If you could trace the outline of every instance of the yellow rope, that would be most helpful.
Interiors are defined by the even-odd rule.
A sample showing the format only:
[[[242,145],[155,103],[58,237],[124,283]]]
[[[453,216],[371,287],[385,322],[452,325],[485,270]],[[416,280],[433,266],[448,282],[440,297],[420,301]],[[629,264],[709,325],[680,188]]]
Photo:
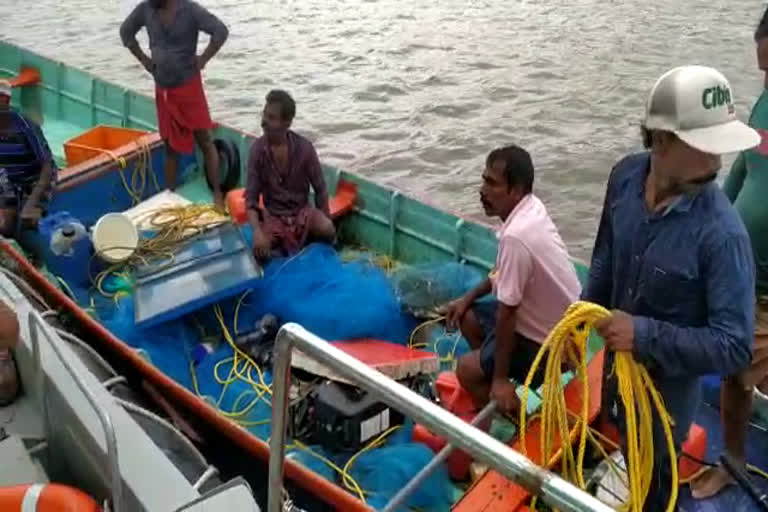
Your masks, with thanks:
[[[551,463],[560,454],[562,476],[585,490],[583,465],[586,443],[590,435],[588,423],[588,388],[586,346],[589,333],[594,323],[611,315],[609,311],[598,305],[585,302],[577,302],[572,304],[544,342],[536,357],[525,382],[520,415],[520,436],[523,453],[527,453],[525,439],[528,390],[542,359],[547,355],[541,411],[542,447],[542,460]],[[669,452],[672,480],[672,489],[667,511],[672,511],[677,500],[678,480],[677,458],[671,431],[672,421],[646,369],[634,360],[629,352],[616,352],[614,370],[618,380],[619,395],[625,408],[627,440],[627,463],[630,497],[623,509],[633,512],[641,512],[653,478],[653,450],[652,405],[661,420]],[[566,353],[578,361],[577,375],[582,382],[584,399],[580,413],[572,427],[569,423],[561,376],[561,364]],[[561,449],[552,458],[552,448],[557,434],[561,440]],[[578,453],[574,454],[570,441],[572,434],[578,437]]]

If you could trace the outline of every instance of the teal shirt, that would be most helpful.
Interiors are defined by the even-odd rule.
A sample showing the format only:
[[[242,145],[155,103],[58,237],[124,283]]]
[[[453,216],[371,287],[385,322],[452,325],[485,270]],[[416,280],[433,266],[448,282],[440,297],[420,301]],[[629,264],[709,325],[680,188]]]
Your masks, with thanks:
[[[768,295],[768,90],[764,90],[752,109],[749,125],[760,133],[762,140],[759,146],[740,153],[724,183],[723,190],[740,215],[750,236],[756,268],[756,292],[761,295]]]

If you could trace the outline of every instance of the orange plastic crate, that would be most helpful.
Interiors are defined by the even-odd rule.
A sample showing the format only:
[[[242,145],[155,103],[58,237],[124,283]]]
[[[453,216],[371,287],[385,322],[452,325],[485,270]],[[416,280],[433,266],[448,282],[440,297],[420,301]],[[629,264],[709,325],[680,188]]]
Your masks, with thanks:
[[[106,152],[102,150],[113,151],[127,144],[134,142],[141,137],[149,134],[150,132],[113,126],[99,125],[64,143],[64,149],[66,161],[68,166],[76,165],[82,162],[105,153]]]

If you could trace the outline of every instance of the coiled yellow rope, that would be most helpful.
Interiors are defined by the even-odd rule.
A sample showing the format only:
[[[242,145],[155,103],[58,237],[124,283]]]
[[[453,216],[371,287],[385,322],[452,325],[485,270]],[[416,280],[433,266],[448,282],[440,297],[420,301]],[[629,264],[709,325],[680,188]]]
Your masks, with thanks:
[[[536,357],[525,381],[520,414],[520,437],[522,441],[522,452],[526,453],[525,439],[528,392],[537,368],[547,354],[541,410],[542,447],[541,460],[550,464],[560,454],[562,476],[585,490],[583,464],[589,431],[588,418],[587,339],[594,323],[611,315],[610,311],[596,304],[580,301],[571,305],[544,342]],[[627,352],[616,352],[614,371],[617,377],[619,394],[625,409],[629,498],[622,508],[631,512],[641,512],[652,481],[654,458],[651,402],[655,408],[662,424],[668,447],[672,479],[672,491],[666,510],[671,512],[677,500],[678,482],[677,458],[671,428],[673,423],[646,369]],[[582,411],[570,428],[561,376],[561,364],[566,354],[578,362],[576,373],[583,386]],[[552,451],[555,435],[559,435],[562,447],[553,457]],[[576,434],[579,442],[578,451],[575,456],[570,440],[572,434]]]

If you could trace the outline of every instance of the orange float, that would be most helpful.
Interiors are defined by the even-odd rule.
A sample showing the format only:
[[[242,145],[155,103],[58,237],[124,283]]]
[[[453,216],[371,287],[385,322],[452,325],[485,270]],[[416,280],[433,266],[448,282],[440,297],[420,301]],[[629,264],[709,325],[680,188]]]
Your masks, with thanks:
[[[58,484],[25,484],[8,487],[0,487],[0,510],[4,512],[101,512],[102,508],[95,500],[78,489]]]

